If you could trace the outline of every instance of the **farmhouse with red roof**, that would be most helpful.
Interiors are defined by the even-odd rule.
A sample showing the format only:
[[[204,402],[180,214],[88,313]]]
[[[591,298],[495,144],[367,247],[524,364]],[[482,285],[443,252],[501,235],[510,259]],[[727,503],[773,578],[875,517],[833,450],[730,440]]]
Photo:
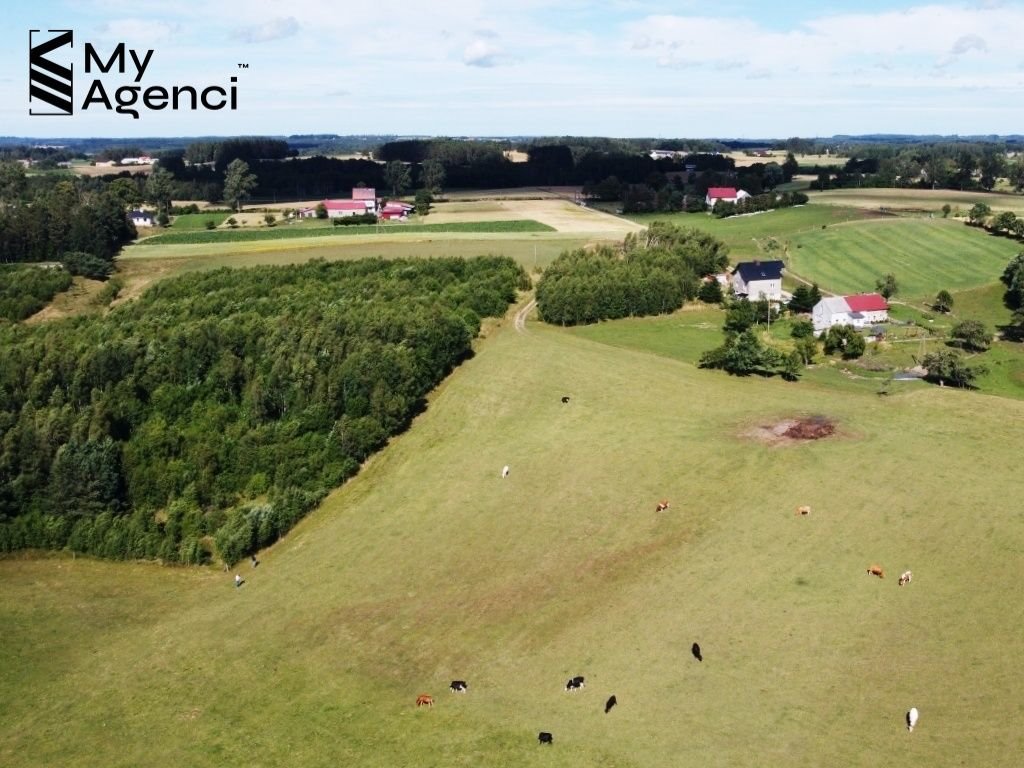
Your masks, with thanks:
[[[375,188],[352,188],[352,199],[330,200],[321,201],[327,211],[328,218],[335,218],[346,216],[377,214],[377,201]],[[316,206],[299,210],[299,218],[314,218],[316,214]]]
[[[707,193],[705,202],[710,209],[713,205],[720,200],[727,202],[734,203],[741,199],[746,198],[751,196],[748,192],[730,187],[710,187]]]
[[[882,296],[876,293],[868,293],[848,296],[823,298],[813,309],[812,317],[815,333],[837,325],[850,325],[858,329],[888,320],[888,304]]]

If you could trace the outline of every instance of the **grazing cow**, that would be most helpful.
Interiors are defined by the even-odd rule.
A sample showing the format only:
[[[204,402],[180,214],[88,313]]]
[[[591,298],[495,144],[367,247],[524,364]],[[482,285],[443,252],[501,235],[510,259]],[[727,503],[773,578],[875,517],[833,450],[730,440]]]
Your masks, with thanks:
[[[880,565],[874,564],[867,569],[867,573],[873,575],[883,578],[885,577],[884,569]]]
[[[566,404],[570,402],[570,397],[568,396],[562,396],[561,399],[562,404]]]
[[[505,465],[502,470],[502,478],[506,478],[509,476],[510,468],[508,465]]]
[[[609,713],[612,708],[617,705],[617,700],[615,695],[611,695],[606,702],[605,709],[605,714]]]
[[[670,506],[669,500],[662,500],[657,503],[656,512],[666,511]]]
[[[577,676],[572,678],[566,683],[565,690],[568,692],[578,691],[585,687],[585,678],[582,676]]]
[[[899,586],[906,584],[911,582],[912,578],[912,572],[909,570],[902,574],[899,578]]]
[[[538,736],[538,740],[540,744],[544,744],[553,745],[553,735],[549,732],[540,732]]]
[[[464,693],[468,691],[468,685],[466,681],[460,680],[453,680],[450,685],[450,690],[454,693]]]
[[[251,564],[253,568],[257,567],[259,564],[259,560],[257,559],[255,555],[251,555]]]
[[[244,581],[240,575],[241,574],[236,574],[234,579],[236,588],[240,587],[244,582]]]
[[[913,706],[906,714],[906,720],[908,731],[912,732],[917,723],[919,715],[918,710]]]
[[[700,646],[697,642],[693,642],[691,649],[692,654],[700,663],[703,660]]]
[[[796,508],[796,515],[808,515],[811,511],[811,507],[807,505],[803,505]]]
[[[416,706],[418,707],[425,706],[432,707],[434,702],[433,697],[428,694],[420,694],[416,700]]]

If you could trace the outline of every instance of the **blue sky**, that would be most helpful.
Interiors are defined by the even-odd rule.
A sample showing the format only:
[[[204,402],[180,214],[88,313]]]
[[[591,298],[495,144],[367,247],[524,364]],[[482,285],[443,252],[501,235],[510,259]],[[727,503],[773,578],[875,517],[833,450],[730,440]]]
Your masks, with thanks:
[[[98,0],[94,2],[26,2],[7,7],[0,51],[0,134],[36,136],[114,136],[342,133],[471,135],[550,134],[686,137],[758,137],[872,132],[964,134],[1024,133],[1024,2],[969,0],[962,2],[722,2],[634,0],[526,0],[501,4],[482,0],[364,4],[314,0],[288,5],[277,0],[221,0],[209,3]],[[81,67],[85,41],[103,53],[122,41],[135,49],[155,51],[141,86],[225,85],[237,75],[239,106],[236,112],[143,112],[139,120],[81,105],[90,81]],[[28,29],[74,28],[75,116],[29,117],[27,94]],[[110,91],[132,78],[109,75],[102,78]]]

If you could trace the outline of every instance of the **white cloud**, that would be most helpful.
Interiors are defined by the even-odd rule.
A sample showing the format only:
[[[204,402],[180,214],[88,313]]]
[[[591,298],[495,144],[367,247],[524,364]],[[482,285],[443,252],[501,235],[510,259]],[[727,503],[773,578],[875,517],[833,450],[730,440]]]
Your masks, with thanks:
[[[463,53],[463,62],[468,66],[487,68],[498,66],[504,58],[504,51],[498,46],[488,40],[477,38],[467,45]]]
[[[166,40],[181,32],[181,25],[159,21],[153,21],[130,18],[113,20],[100,24],[96,29],[96,38],[104,42],[126,42],[129,48],[147,44],[151,44]]]
[[[246,43],[260,43],[273,41],[297,35],[299,28],[298,21],[292,16],[282,18],[274,18],[260,25],[238,28],[233,31],[232,37]]]

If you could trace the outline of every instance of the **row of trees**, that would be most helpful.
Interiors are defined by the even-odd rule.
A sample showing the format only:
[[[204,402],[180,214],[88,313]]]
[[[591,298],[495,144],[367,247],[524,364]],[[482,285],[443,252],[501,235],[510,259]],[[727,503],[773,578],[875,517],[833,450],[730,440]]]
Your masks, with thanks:
[[[641,233],[628,235],[621,248],[602,247],[596,250],[580,249],[562,254],[547,268],[537,287],[538,313],[545,322],[563,325],[589,324],[600,320],[667,313],[678,309],[684,301],[696,298],[700,289],[702,276],[723,270],[728,262],[728,250],[724,244],[703,231],[657,222]]]
[[[347,478],[423,407],[425,395],[468,354],[482,317],[502,314],[528,280],[520,267],[508,258],[491,257],[474,259],[372,260],[214,271],[161,281],[136,301],[103,315],[38,326],[0,325],[0,551],[20,547],[65,547],[111,557],[155,556],[183,563],[210,556],[207,536],[217,540],[219,554],[229,562],[282,533],[324,493]]]
[[[760,212],[806,204],[809,199],[807,195],[801,192],[786,192],[779,195],[772,193],[756,195],[740,199],[734,203],[726,200],[717,200],[712,210],[713,215],[718,218],[722,218],[749,213]]]

